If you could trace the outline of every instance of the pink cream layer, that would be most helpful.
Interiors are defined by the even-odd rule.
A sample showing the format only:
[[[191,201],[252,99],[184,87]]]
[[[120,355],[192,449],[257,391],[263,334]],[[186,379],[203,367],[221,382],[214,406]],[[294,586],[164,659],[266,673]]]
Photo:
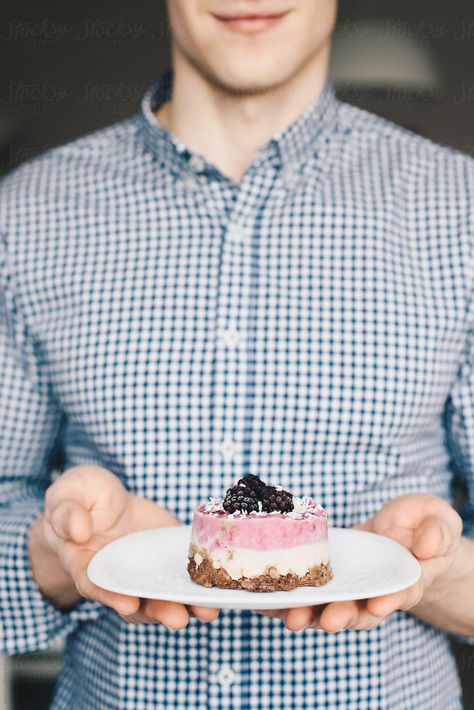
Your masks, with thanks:
[[[312,511],[307,511],[299,517],[291,517],[283,513],[262,516],[251,514],[235,514],[231,517],[224,511],[205,511],[203,503],[196,509],[192,526],[192,535],[194,543],[202,546],[211,551],[220,548],[240,548],[264,550],[278,548],[290,548],[295,546],[323,542],[327,542],[327,522],[325,510],[315,507]]]

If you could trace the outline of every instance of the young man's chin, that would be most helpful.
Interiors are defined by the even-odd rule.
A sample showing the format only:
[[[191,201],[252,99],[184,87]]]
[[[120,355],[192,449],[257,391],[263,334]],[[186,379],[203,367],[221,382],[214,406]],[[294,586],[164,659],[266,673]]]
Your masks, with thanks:
[[[280,86],[282,82],[272,82],[263,80],[259,82],[254,79],[253,77],[251,81],[243,79],[232,81],[234,82],[217,80],[214,82],[216,87],[225,93],[234,96],[256,96],[268,93],[274,90]]]
[[[263,94],[272,91],[285,84],[291,76],[292,72],[288,70],[285,72],[277,72],[274,65],[266,71],[262,66],[257,72],[254,64],[247,67],[241,63],[240,66],[228,66],[220,65],[219,67],[211,66],[206,67],[204,73],[206,74],[208,81],[221,90],[232,95],[254,95]]]

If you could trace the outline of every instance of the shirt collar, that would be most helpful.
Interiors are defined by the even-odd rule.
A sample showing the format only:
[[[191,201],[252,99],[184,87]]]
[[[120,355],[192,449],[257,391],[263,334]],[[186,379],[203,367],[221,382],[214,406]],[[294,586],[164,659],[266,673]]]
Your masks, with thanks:
[[[287,128],[273,137],[263,149],[273,144],[278,148],[284,168],[289,168],[307,160],[310,155],[314,153],[321,140],[336,130],[337,101],[332,84],[329,79],[324,86],[320,96]]]
[[[315,150],[321,139],[336,130],[337,101],[332,84],[328,79],[319,97],[293,124],[270,139],[256,154],[260,160],[275,150],[279,153],[283,168],[290,169],[301,162],[307,160],[309,154]],[[167,71],[151,84],[143,97],[141,107],[141,117],[146,147],[163,163],[175,169],[185,169],[191,167],[196,156],[175,136],[166,129],[158,120],[155,114],[156,110],[172,96],[172,71]]]

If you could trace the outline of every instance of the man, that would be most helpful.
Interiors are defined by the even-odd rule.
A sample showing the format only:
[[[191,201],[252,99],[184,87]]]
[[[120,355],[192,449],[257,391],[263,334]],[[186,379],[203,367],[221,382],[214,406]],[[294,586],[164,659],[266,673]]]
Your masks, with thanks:
[[[336,14],[335,0],[170,0],[174,74],[163,77],[146,94],[140,115],[52,151],[14,172],[2,185],[1,507],[0,512],[1,648],[4,653],[36,651],[67,635],[66,655],[53,708],[340,708],[407,709],[460,708],[459,685],[446,633],[474,637],[473,576],[474,373],[472,363],[473,161],[337,101],[327,80],[330,39]],[[250,472],[322,501],[334,526],[361,526],[400,540],[422,561],[422,580],[407,591],[363,602],[345,602],[275,614],[209,609],[128,597],[103,591],[89,582],[85,568],[94,551],[119,535],[150,527],[189,523],[195,506]],[[450,504],[453,478],[463,479],[469,491],[463,523]],[[62,474],[49,487],[52,462],[61,462]]]

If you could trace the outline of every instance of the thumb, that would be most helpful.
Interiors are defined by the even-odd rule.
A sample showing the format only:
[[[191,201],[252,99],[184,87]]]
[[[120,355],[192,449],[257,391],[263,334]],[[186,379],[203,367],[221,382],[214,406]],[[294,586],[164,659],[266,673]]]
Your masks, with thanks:
[[[77,502],[73,500],[62,500],[55,508],[52,512],[50,518],[50,523],[53,530],[58,536],[65,540],[80,544],[84,544],[90,539],[93,528],[93,522],[92,517],[89,511]]]
[[[412,547],[412,552],[420,559],[426,560],[431,558],[445,555],[450,552],[454,542],[454,538],[448,526],[442,518],[432,515],[425,518],[425,519],[414,532]]]

